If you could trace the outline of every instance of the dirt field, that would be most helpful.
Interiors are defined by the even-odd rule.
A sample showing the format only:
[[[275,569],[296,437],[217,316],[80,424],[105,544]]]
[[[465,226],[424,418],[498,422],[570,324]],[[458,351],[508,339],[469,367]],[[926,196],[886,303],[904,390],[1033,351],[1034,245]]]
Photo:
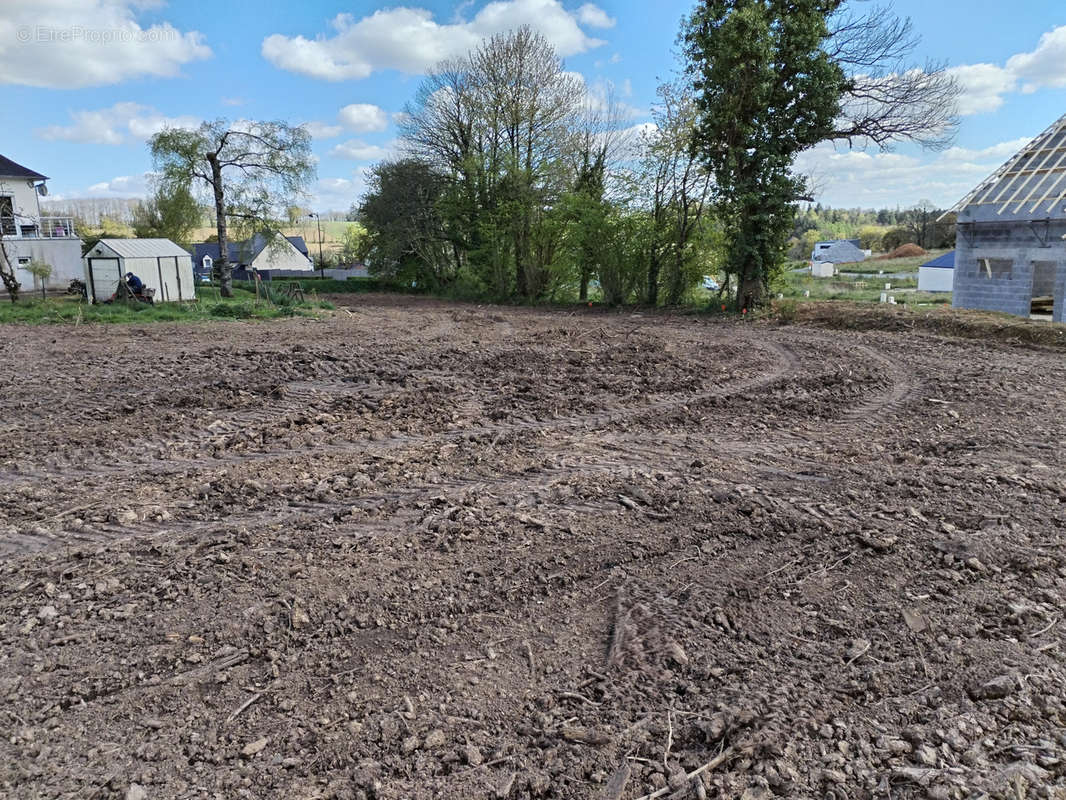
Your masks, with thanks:
[[[1064,459],[1066,366],[1061,350],[908,332],[865,332],[635,315],[576,315],[367,297],[329,320],[134,327],[10,327],[0,330],[0,790],[2,798],[745,798],[1062,798],[1066,784]]]

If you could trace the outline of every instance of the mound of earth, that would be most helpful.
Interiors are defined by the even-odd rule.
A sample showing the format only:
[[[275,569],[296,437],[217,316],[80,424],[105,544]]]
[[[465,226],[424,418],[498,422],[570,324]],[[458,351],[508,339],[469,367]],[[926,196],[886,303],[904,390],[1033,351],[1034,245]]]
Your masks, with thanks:
[[[916,257],[926,255],[927,251],[916,244],[908,243],[898,247],[889,253],[877,258],[886,260],[893,259]]]

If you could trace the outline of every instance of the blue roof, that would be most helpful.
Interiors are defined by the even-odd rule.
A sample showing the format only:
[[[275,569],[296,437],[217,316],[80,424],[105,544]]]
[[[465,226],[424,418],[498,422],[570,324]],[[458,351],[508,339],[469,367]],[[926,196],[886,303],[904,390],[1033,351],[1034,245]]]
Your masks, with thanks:
[[[926,267],[943,268],[951,269],[955,267],[955,250],[951,250],[932,260],[920,266]]]

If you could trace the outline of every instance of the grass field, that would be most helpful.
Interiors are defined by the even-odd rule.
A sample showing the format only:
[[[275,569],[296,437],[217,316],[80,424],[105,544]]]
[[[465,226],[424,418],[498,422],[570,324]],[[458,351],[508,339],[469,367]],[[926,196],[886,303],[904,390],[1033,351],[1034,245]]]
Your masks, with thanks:
[[[58,297],[45,299],[25,297],[16,303],[0,302],[0,323],[44,324],[51,323],[117,323],[188,322],[241,319],[275,319],[294,316],[313,315],[316,310],[333,308],[332,304],[311,299],[301,302],[281,298],[256,300],[253,292],[235,286],[235,298],[222,298],[216,287],[198,287],[198,302],[170,303],[151,305],[141,303],[87,304],[75,297]]]
[[[339,248],[343,242],[346,231],[353,226],[361,227],[358,223],[343,221],[324,221],[321,225],[323,247],[326,251]],[[284,226],[281,231],[287,236],[302,236],[312,252],[316,254],[319,239],[318,226],[314,220],[307,220],[293,226]],[[213,226],[203,226],[194,229],[190,236],[191,242],[202,242],[218,233]]]
[[[925,255],[913,257],[893,259],[882,259],[874,258],[861,262],[837,265],[838,270],[849,272],[869,274],[876,274],[882,271],[886,274],[902,272],[915,272],[922,265],[944,254],[948,250],[932,250]]]

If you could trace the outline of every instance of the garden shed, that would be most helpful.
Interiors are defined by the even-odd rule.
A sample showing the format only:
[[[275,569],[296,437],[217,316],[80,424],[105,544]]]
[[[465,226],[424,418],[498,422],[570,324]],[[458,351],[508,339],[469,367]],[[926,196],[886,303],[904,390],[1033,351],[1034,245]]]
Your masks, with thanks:
[[[89,250],[83,258],[87,293],[91,302],[104,302],[115,294],[121,277],[130,271],[141,280],[146,288],[155,289],[155,302],[191,301],[196,299],[191,255],[185,249],[168,239],[102,239]]]
[[[951,250],[919,266],[918,281],[918,291],[937,292],[951,292],[953,288],[955,260],[955,251]]]
[[[952,306],[1005,312],[1028,317],[1034,309],[1051,310],[1053,321],[1063,322],[1066,276],[1066,116],[1062,116],[965,197],[951,210],[957,213],[956,255]]]

